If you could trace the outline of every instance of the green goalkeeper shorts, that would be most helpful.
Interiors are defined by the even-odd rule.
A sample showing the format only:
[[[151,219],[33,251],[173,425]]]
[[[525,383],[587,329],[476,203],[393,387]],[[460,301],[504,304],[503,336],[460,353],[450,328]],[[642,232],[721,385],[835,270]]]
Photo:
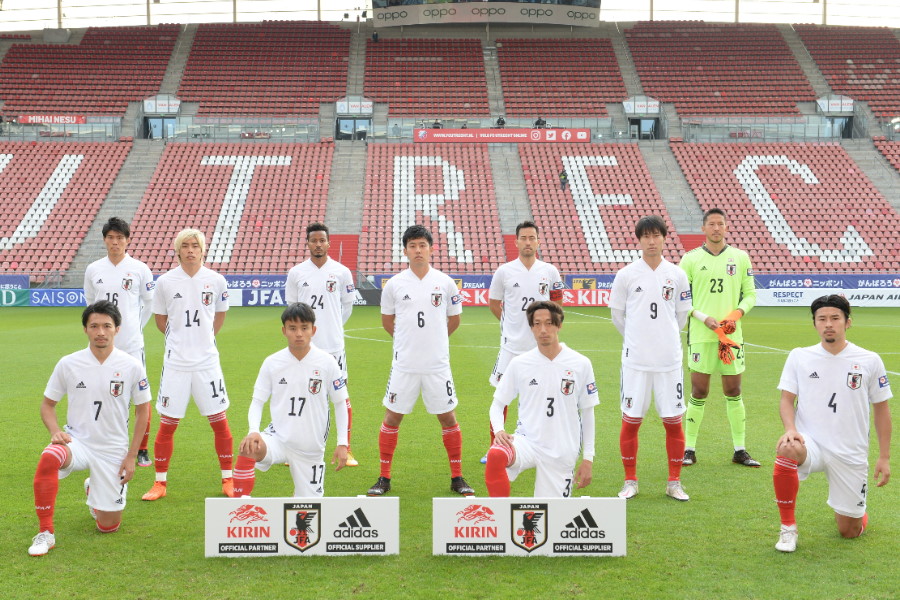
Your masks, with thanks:
[[[718,342],[694,343],[689,346],[688,359],[688,367],[690,371],[707,374],[735,375],[743,373],[745,369],[745,358],[743,345],[737,349],[732,348],[735,358],[731,365],[724,364],[718,357]]]

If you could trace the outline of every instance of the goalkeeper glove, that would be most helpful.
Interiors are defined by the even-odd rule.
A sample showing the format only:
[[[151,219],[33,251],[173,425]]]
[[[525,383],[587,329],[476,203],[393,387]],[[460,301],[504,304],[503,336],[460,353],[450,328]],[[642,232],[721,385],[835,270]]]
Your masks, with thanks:
[[[743,312],[739,309],[735,309],[728,314],[719,324],[724,330],[724,334],[733,334],[736,330],[736,322],[743,316]]]
[[[739,349],[740,345],[728,338],[725,334],[724,328],[720,326],[715,331],[719,339],[718,357],[725,365],[729,365],[733,363],[735,357],[732,348]]]

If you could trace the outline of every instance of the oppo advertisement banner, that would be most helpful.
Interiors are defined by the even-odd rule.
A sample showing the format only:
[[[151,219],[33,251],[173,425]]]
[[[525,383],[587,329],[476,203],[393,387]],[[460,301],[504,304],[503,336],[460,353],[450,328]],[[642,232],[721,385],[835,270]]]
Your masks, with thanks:
[[[205,504],[205,557],[239,557],[341,555],[382,555],[399,553],[399,497],[374,498],[358,497],[291,498],[207,498]]]
[[[492,555],[515,556],[588,556],[605,557],[626,555],[626,500],[619,498],[433,498],[433,554],[475,556]]]
[[[589,143],[591,139],[590,129],[540,129],[518,128],[506,128],[502,129],[414,129],[414,142],[470,143]]]
[[[410,5],[400,5],[383,8],[376,7],[381,2],[375,0],[374,21],[376,27],[450,23],[522,23],[535,25],[544,24],[595,27],[599,25],[599,8],[594,7],[548,4],[504,2],[447,3]]]

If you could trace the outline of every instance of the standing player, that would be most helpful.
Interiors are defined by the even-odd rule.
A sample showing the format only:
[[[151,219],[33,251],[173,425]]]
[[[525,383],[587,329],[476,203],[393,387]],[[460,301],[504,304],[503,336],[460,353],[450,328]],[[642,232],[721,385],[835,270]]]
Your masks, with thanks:
[[[492,313],[500,322],[501,328],[500,350],[489,380],[492,386],[497,387],[511,359],[536,347],[535,339],[526,318],[526,310],[530,302],[548,300],[561,303],[563,283],[559,273],[555,266],[537,259],[537,252],[540,245],[538,225],[530,221],[525,221],[516,226],[516,244],[519,254],[519,258],[499,266],[492,279],[489,292],[489,306]],[[481,459],[482,464],[486,462],[486,456]],[[494,435],[491,427],[491,443]]]
[[[165,497],[167,490],[167,474],[174,447],[174,433],[180,421],[185,415],[189,401],[192,396],[201,415],[207,417],[214,432],[215,444],[222,475],[222,491],[227,496],[233,496],[232,464],[233,442],[225,411],[229,404],[215,339],[223,324],[228,308],[228,294],[225,277],[203,266],[206,249],[205,237],[201,231],[186,228],[177,235],[173,246],[181,265],[159,277],[152,305],[157,326],[166,336],[163,368],[158,391],[157,411],[160,415],[160,424],[154,447],[156,479],[152,487],[141,499],[150,501]]]
[[[713,373],[720,373],[734,448],[733,462],[750,467],[759,467],[760,463],[752,458],[745,447],[746,412],[741,392],[741,375],[746,367],[740,318],[756,305],[756,293],[751,263],[747,253],[728,245],[725,240],[728,229],[724,211],[714,207],[704,214],[702,228],[707,240],[702,246],[686,253],[680,264],[690,282],[694,306],[688,332],[689,352],[688,366],[691,372],[691,393],[686,416],[686,447],[682,464],[690,466],[697,463],[696,444]]]
[[[288,347],[267,357],[261,367],[254,389],[248,417],[250,432],[240,445],[234,472],[234,495],[238,497],[251,494],[255,481],[254,467],[266,472],[273,464],[289,463],[294,485],[293,497],[324,496],[324,453],[330,425],[329,401],[334,404],[337,444],[331,463],[339,470],[346,464],[349,422],[348,393],[342,371],[330,355],[312,344],[313,336],[317,333],[316,320],[317,312],[305,303],[291,303],[282,312],[282,332],[288,343]],[[264,405],[271,397],[271,422],[264,432],[259,432]]]
[[[536,348],[513,358],[495,392],[490,414],[495,433],[494,441],[488,453],[485,480],[490,497],[509,497],[510,483],[525,469],[536,468],[534,497],[569,497],[574,489],[584,488],[591,483],[595,436],[594,407],[599,403],[593,370],[590,360],[559,342],[559,334],[564,318],[563,310],[558,304],[547,301],[535,301],[526,308],[526,317],[537,344]],[[514,436],[504,432],[504,411],[517,396],[519,403],[519,419]],[[576,471],[579,449],[583,458]]]
[[[290,269],[287,278],[285,297],[288,303],[305,302],[317,312],[316,327],[316,347],[334,356],[342,372],[342,379],[347,380],[347,370],[344,335],[344,325],[351,315],[356,292],[351,272],[348,268],[327,256],[330,244],[328,227],[321,223],[313,223],[306,227],[307,245],[310,252],[310,259]],[[358,466],[358,462],[348,449],[347,466]],[[352,409],[347,398],[347,404],[350,421],[349,428],[352,424]]]
[[[887,401],[892,395],[884,364],[879,356],[848,341],[845,335],[851,323],[849,302],[841,296],[830,295],[818,298],[811,305],[814,326],[821,340],[821,344],[792,350],[785,364],[778,387],[781,391],[780,412],[785,432],[778,441],[773,482],[781,520],[780,536],[775,548],[783,552],[794,552],[798,536],[794,510],[800,482],[811,473],[825,472],[829,488],[828,504],[834,511],[839,534],[845,538],[856,538],[865,531],[868,521],[866,510],[868,471],[870,404],[874,413],[874,422],[879,444],[879,457],[875,465],[874,480],[879,488],[890,480],[889,454],[892,424]]]
[[[381,301],[382,322],[385,330],[394,338],[392,366],[383,403],[386,409],[379,436],[381,475],[368,492],[368,496],[380,496],[391,490],[391,466],[398,438],[399,427],[404,416],[412,412],[420,392],[427,411],[436,415],[441,425],[443,442],[449,459],[451,472],[451,490],[463,495],[473,495],[474,491],[464,479],[461,466],[462,436],[454,410],[458,403],[450,367],[449,336],[459,327],[462,308],[462,299],[454,281],[448,276],[429,265],[434,240],[428,229],[421,225],[411,225],[404,233],[402,239],[404,254],[409,260],[409,268],[392,277],[384,286]]]
[[[688,501],[689,497],[683,490],[680,479],[685,442],[682,421],[685,405],[683,394],[682,352],[680,333],[691,311],[691,291],[685,272],[662,257],[668,228],[662,218],[654,215],[641,218],[634,229],[642,252],[642,258],[621,269],[614,279],[609,301],[613,322],[623,338],[620,394],[622,417],[620,445],[626,480],[618,496],[627,500],[638,494],[636,467],[639,429],[653,399],[665,429],[669,470],[666,494],[679,501]]]
[[[116,304],[122,316],[122,325],[116,339],[116,347],[135,357],[145,366],[143,330],[151,315],[151,305],[155,285],[151,271],[144,263],[131,257],[126,251],[130,241],[130,228],[127,222],[117,217],[111,217],[103,227],[102,232],[108,255],[90,264],[85,271],[84,282],[85,299],[88,304],[104,299]],[[137,457],[138,466],[145,467],[151,465],[148,450],[150,423],[149,418]]]
[[[137,359],[114,347],[114,338],[121,324],[121,316],[115,305],[107,301],[99,301],[88,306],[82,313],[82,323],[89,342],[88,348],[63,357],[57,364],[47,385],[41,407],[41,417],[51,436],[50,444],[44,449],[39,460],[33,482],[36,512],[39,520],[39,531],[28,550],[33,557],[46,554],[56,545],[53,519],[59,481],[73,472],[89,469],[92,481],[86,479],[87,502],[100,532],[109,533],[118,530],[126,502],[127,484],[134,475],[135,461],[149,414],[150,392],[144,367]],[[58,423],[56,407],[64,395],[68,397],[67,424],[63,430]],[[128,420],[130,404],[135,406],[135,429],[129,444]]]

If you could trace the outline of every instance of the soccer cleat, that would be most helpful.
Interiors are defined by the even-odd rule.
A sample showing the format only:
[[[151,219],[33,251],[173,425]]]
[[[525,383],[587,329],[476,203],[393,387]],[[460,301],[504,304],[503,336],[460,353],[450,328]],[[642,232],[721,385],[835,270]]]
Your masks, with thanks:
[[[47,554],[49,550],[55,547],[55,535],[49,531],[41,531],[33,538],[32,543],[27,552],[32,556],[42,556]]]
[[[732,460],[733,463],[740,464],[744,466],[750,467],[757,468],[761,466],[759,462],[752,458],[746,450],[743,449],[735,451]]]
[[[666,495],[676,500],[684,502],[688,501],[689,497],[684,490],[680,481],[669,481],[666,486]]]
[[[374,485],[367,491],[367,496],[374,497],[382,496],[391,490],[391,479],[380,476]]]
[[[159,481],[155,481],[150,490],[142,496],[142,500],[147,501],[152,501],[157,500],[166,496],[167,490],[166,482]]]
[[[152,465],[152,462],[149,456],[148,450],[144,449],[139,451],[137,457],[137,466],[142,467],[147,467]]]
[[[691,449],[685,450],[683,461],[683,466],[689,466],[693,465],[697,463],[697,459],[696,457],[695,450]]]
[[[486,464],[487,460],[487,455],[483,455],[485,456],[481,457],[480,462],[482,464]]]
[[[359,466],[359,462],[355,458],[352,452],[353,451],[348,450],[346,464],[347,467],[354,467]]]
[[[85,493],[89,498],[90,486],[90,479],[89,477],[84,480],[84,485],[83,483]],[[96,522],[97,516],[94,508],[89,505],[89,511],[92,517]]]
[[[471,496],[475,495],[474,489],[472,488],[462,476],[451,478],[451,483],[450,490],[464,496]]]
[[[234,482],[232,477],[227,478],[222,478],[222,491],[225,496],[230,497],[234,497]]]
[[[635,497],[638,493],[638,482],[635,480],[625,480],[624,484],[620,492],[617,494],[619,498],[628,499]]]
[[[865,532],[867,528],[868,524],[868,516],[867,512],[863,514],[861,528],[859,535],[860,536],[862,536]]]
[[[781,552],[794,552],[796,548],[798,536],[798,530],[796,524],[788,526],[782,524],[781,526],[779,540],[774,547]]]

